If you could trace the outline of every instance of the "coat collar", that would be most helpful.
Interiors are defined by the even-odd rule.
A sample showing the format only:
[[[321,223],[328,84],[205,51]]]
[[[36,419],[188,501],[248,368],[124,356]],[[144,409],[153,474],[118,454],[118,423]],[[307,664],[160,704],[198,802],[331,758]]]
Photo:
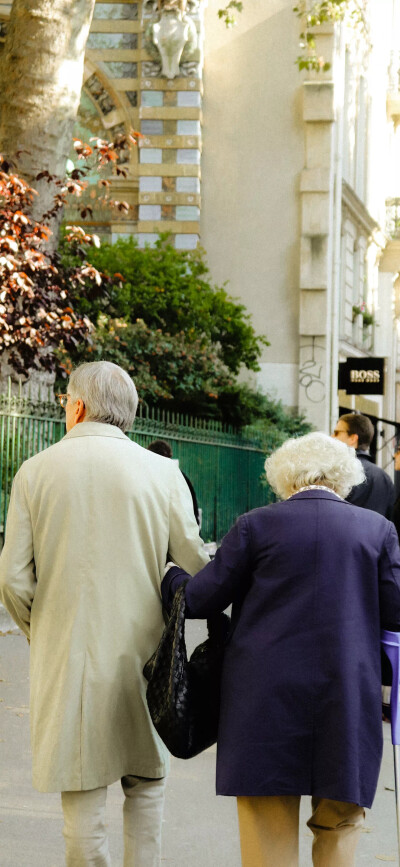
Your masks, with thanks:
[[[86,436],[101,436],[118,438],[123,439],[129,439],[119,428],[113,425],[90,421],[77,423],[65,436],[64,439]]]
[[[364,460],[370,463],[374,463],[372,456],[368,453],[363,451],[356,451],[356,455],[359,460]]]
[[[335,500],[335,502],[342,503],[349,505],[348,503],[333,492],[331,493],[325,490],[319,491],[315,489],[310,490],[294,494],[287,500],[285,502],[301,499],[313,499],[311,498]]]

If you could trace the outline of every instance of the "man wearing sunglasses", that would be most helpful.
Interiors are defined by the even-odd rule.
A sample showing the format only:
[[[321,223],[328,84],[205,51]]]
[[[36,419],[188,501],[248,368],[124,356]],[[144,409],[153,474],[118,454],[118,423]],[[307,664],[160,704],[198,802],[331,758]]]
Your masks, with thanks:
[[[374,434],[374,428],[370,418],[359,413],[346,413],[339,418],[332,435],[356,450],[357,457],[361,462],[366,478],[364,482],[353,488],[346,499],[353,505],[372,510],[391,520],[395,498],[395,492],[393,483],[385,471],[375,465],[369,451]]]
[[[160,834],[168,754],[151,723],[146,702],[143,666],[159,643],[164,624],[159,590],[167,556],[191,574],[208,562],[195,520],[189,490],[177,466],[131,441],[124,433],[132,427],[138,402],[136,388],[126,372],[110,362],[97,362],[80,366],[71,374],[66,395],[59,395],[66,412],[67,434],[62,440],[24,463],[14,479],[8,515],[5,544],[0,560],[0,599],[31,642],[31,731],[34,787],[43,792],[62,792],[67,867],[111,867],[105,823],[106,786],[120,779],[124,793],[124,867],[154,867],[160,863]]]

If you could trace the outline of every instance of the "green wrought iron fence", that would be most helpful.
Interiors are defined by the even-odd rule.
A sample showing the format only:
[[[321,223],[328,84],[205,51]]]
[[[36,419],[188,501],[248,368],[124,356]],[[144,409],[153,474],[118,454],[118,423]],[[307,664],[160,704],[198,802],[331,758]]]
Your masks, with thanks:
[[[261,480],[265,455],[260,441],[246,438],[233,430],[216,422],[205,421],[197,418],[140,407],[133,429],[127,435],[144,448],[154,439],[163,439],[169,442],[180,467],[190,479],[194,487],[202,513],[202,536],[205,541],[220,540],[241,513],[273,501],[273,493]],[[0,525],[2,531],[5,526],[12,480],[23,461],[60,440],[65,434],[64,412],[51,400],[31,400],[21,395],[16,396],[10,393],[0,395]]]

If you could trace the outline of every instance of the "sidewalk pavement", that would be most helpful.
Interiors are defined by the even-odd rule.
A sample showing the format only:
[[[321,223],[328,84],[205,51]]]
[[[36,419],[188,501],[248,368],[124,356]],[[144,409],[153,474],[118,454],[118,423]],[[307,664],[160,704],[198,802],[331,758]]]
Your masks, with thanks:
[[[28,677],[29,647],[21,632],[7,633],[0,633],[0,867],[63,867],[64,862],[60,798],[58,794],[39,794],[31,787],[31,760],[29,742],[29,684]],[[189,762],[173,759],[167,789],[163,834],[163,865],[174,867],[240,867],[240,857],[235,798],[215,797],[215,746]],[[398,863],[392,751],[389,724],[384,724],[384,756],[376,800],[372,810],[368,811],[357,858],[357,867],[377,867],[382,862]],[[113,867],[122,867],[122,794],[119,783],[109,787],[107,813]],[[300,846],[300,867],[311,867],[311,834],[305,824],[310,812],[310,798],[303,798],[301,813]],[[203,625],[195,621],[188,624],[188,644],[195,646],[204,636]]]

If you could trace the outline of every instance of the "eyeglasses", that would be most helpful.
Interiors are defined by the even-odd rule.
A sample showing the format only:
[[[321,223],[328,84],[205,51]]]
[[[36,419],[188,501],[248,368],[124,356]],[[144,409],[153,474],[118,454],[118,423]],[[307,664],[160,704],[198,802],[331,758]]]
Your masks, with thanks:
[[[58,398],[61,405],[64,409],[66,408],[69,394],[60,394],[62,393],[56,395],[57,399]]]

